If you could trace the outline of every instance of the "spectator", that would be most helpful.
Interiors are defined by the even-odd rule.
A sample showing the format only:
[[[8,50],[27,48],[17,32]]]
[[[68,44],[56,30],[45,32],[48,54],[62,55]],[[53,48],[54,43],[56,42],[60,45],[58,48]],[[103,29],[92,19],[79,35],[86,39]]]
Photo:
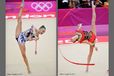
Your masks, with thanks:
[[[80,8],[80,0],[78,0],[75,2],[76,8]]]
[[[78,0],[72,0],[73,9],[74,8],[76,8],[76,1]]]
[[[58,3],[59,7],[58,5],[59,9],[62,8],[87,8],[91,7],[91,1],[95,1],[96,6],[99,7],[103,7],[103,4],[105,6],[109,6],[109,5],[108,1],[110,0],[58,0],[59,5]]]
[[[80,8],[79,5],[80,1],[78,0],[69,0],[69,8]]]
[[[76,1],[77,0],[69,0],[69,7],[72,8],[76,8],[76,3],[75,5]]]
[[[80,0],[80,7],[85,8],[89,7],[90,5],[90,0]]]
[[[72,0],[69,0],[69,6],[68,4],[69,8],[70,8],[74,7],[72,5]]]

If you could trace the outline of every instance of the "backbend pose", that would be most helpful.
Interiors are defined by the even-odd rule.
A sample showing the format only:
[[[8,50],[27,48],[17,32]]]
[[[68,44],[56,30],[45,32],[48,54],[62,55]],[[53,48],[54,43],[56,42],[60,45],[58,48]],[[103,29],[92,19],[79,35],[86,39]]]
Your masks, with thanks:
[[[93,50],[95,48],[96,38],[96,24],[95,26],[96,16],[95,9],[96,5],[95,7],[93,0],[92,3],[92,19],[90,32],[84,31],[82,31],[80,30],[82,26],[82,24],[78,24],[79,27],[78,28],[76,32],[76,35],[75,36],[71,38],[71,40],[73,43],[77,41],[81,43],[86,43],[90,45],[90,51],[88,56],[87,63],[88,64],[89,64],[92,56]],[[90,66],[87,65],[86,71],[88,72],[88,67]],[[97,49],[97,48],[96,47],[96,49]]]
[[[27,30],[23,32],[22,31],[22,21],[21,17],[24,6],[24,0],[22,0],[22,3],[20,7],[20,11],[18,15],[17,23],[15,37],[18,43],[21,53],[27,68],[29,74],[31,72],[30,69],[28,61],[26,55],[26,51],[25,42],[28,41],[33,41],[34,39],[35,43],[35,54],[37,54],[37,40],[39,40],[39,34],[41,34],[41,35],[45,33],[46,29],[44,25],[43,25],[38,29],[36,29],[32,24],[31,28],[30,28]]]

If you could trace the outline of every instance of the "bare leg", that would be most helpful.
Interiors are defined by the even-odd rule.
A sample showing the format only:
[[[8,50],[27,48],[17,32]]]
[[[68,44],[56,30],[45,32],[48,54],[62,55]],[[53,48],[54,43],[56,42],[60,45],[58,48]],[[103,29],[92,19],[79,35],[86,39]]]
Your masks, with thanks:
[[[24,0],[23,0],[21,5],[19,14],[18,15],[17,23],[18,23],[16,27],[16,32],[15,37],[17,38],[20,34],[22,31],[22,22],[21,17],[24,6]]]
[[[28,72],[29,74],[31,72],[29,66],[28,61],[26,55],[26,49],[25,45],[23,45],[19,43],[17,44],[19,45],[21,52],[22,56],[26,65]]]
[[[91,26],[91,30],[96,36],[96,24],[95,26],[96,18],[95,8],[96,6],[94,4],[93,0],[92,2],[92,19]]]
[[[16,33],[15,37],[17,38],[20,34],[22,31],[22,22],[21,17],[24,6],[24,0],[22,0],[22,3],[20,8],[20,12],[19,12],[17,21],[18,23],[16,29]],[[30,70],[28,62],[26,55],[26,49],[25,45],[23,45],[19,43],[18,44],[20,48],[21,52],[21,53],[23,57],[25,63],[27,67],[28,73],[30,73]]]
[[[95,26],[96,16],[95,9],[96,5],[95,7],[93,0],[92,2],[92,21],[91,26],[91,30],[96,36],[96,24]],[[94,47],[95,46],[90,46],[90,51],[88,56],[87,63],[88,64],[90,63],[93,51]],[[88,72],[88,67],[89,67],[87,64],[86,72]],[[97,40],[93,41],[96,42],[96,41]]]
[[[90,64],[91,59],[94,47],[92,46],[90,46],[90,50],[87,61],[87,64]],[[88,72],[89,65],[87,65],[86,72]]]

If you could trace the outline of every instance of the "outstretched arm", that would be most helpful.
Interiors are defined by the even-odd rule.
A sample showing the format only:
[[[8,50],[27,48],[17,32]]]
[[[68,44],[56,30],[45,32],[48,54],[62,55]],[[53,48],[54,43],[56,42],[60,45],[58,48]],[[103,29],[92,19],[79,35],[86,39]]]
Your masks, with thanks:
[[[39,40],[39,38],[36,34],[35,39],[35,54],[37,54],[37,40]]]
[[[78,32],[75,33],[77,34],[73,37],[72,36],[71,40],[74,44],[78,38],[78,41],[80,41],[82,37],[82,36],[83,35]],[[78,25],[78,29],[76,30],[80,30],[82,28],[82,24],[78,24],[77,27]]]
[[[37,34],[36,35],[36,30],[37,30],[32,24],[31,28],[33,31],[33,33],[35,37],[36,38],[32,38],[32,40],[35,40],[35,54],[37,54],[37,40],[39,40],[39,38]]]
[[[37,54],[37,39],[35,42],[35,54]]]
[[[38,38],[32,38],[32,40],[35,40],[35,54],[37,54],[37,40],[40,38],[36,37]]]
[[[93,43],[86,41],[81,42],[84,43],[89,44],[89,45],[94,47],[97,52],[98,48],[94,45],[96,44],[96,39]]]
[[[95,43],[93,43],[86,41],[81,42],[84,43],[88,44],[92,46],[95,46]]]

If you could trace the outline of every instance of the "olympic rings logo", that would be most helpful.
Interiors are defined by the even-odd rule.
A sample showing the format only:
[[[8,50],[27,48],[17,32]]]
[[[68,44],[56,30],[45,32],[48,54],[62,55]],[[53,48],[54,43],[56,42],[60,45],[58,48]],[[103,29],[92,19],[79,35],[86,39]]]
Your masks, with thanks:
[[[37,12],[46,11],[44,12],[51,10],[49,9],[53,7],[53,4],[50,2],[45,2],[47,3],[41,2],[38,3],[34,2],[31,4],[31,7],[37,11]]]

